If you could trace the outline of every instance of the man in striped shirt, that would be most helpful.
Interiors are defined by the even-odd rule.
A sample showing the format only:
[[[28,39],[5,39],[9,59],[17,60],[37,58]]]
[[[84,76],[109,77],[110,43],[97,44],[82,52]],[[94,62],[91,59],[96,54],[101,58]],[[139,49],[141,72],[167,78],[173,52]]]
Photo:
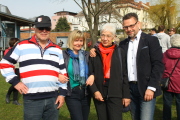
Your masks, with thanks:
[[[62,106],[64,102],[64,98],[66,95],[67,87],[67,83],[62,84],[58,80],[59,73],[65,75],[64,78],[62,79],[66,79],[68,77],[65,77],[67,75],[65,67],[63,58],[62,51],[59,46],[50,41],[49,37],[51,28],[51,21],[49,17],[41,15],[41,16],[37,17],[35,21],[35,35],[28,39],[21,41],[14,46],[4,57],[0,62],[0,66],[2,75],[6,78],[6,82],[11,84],[23,95],[24,101],[24,120],[41,120],[39,119],[48,120],[58,120],[58,116],[59,111],[58,109]],[[17,76],[14,72],[14,65],[12,65],[16,63],[19,62],[19,66],[20,74],[21,81],[19,81]]]

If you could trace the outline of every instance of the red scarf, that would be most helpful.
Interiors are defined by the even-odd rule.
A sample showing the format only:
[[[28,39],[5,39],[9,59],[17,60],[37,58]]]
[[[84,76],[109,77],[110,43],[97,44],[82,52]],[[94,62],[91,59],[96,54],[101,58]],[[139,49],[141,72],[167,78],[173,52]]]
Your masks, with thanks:
[[[116,45],[112,45],[112,46],[107,48],[103,47],[102,43],[99,44],[99,49],[101,53],[103,61],[104,74],[104,78],[110,78],[110,72],[111,60],[112,56],[115,46]]]

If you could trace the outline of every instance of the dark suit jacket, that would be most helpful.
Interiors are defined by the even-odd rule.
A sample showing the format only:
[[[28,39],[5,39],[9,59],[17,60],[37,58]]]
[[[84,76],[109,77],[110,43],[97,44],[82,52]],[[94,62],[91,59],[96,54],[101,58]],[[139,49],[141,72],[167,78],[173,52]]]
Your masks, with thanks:
[[[137,75],[138,85],[139,91],[142,97],[143,97],[148,86],[150,86],[156,88],[156,93],[155,91],[154,97],[155,97],[161,94],[160,83],[160,82],[164,68],[164,66],[162,62],[163,55],[162,53],[162,49],[157,38],[158,37],[151,36],[146,34],[142,32],[139,43],[137,53],[136,59],[137,67]],[[127,54],[127,52],[130,39],[128,38],[121,42],[120,43],[120,47],[124,49]]]

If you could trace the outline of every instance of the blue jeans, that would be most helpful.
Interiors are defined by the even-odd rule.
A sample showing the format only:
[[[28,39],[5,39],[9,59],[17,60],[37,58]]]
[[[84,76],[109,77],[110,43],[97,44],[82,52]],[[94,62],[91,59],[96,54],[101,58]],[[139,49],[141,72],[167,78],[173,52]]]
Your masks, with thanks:
[[[58,105],[55,104],[56,98],[46,98],[46,99],[30,100],[24,100],[24,120],[42,120],[40,119],[45,120],[58,120],[59,112],[59,110],[57,108]]]
[[[138,85],[133,83],[128,84],[130,85],[131,102],[130,107],[131,105],[131,109],[132,119],[135,120],[153,120],[155,107],[156,99],[157,98],[155,98],[150,101],[144,101],[144,98],[142,97],[141,96],[138,89]]]
[[[177,116],[177,120],[180,120],[180,94],[179,93],[175,93],[166,91],[163,91],[163,120],[171,120],[172,115],[171,108],[174,96],[176,99],[176,104]]]
[[[88,120],[88,116],[90,111],[90,103],[91,99],[90,95],[86,96],[85,95],[85,90],[84,88],[80,88],[78,85],[77,87],[73,88],[71,94],[71,96],[66,96],[65,100],[66,102],[66,104],[70,113],[71,119],[72,120]]]

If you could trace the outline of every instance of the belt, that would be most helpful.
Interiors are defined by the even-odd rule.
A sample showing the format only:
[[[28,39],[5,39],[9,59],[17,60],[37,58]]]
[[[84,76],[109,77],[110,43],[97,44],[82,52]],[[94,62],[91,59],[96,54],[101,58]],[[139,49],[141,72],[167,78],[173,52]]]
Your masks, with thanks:
[[[77,86],[71,89],[74,90],[79,90],[77,89],[81,90],[86,88],[85,87],[84,85],[82,86]]]
[[[128,83],[133,84],[137,84],[139,82],[135,81],[131,81]]]

